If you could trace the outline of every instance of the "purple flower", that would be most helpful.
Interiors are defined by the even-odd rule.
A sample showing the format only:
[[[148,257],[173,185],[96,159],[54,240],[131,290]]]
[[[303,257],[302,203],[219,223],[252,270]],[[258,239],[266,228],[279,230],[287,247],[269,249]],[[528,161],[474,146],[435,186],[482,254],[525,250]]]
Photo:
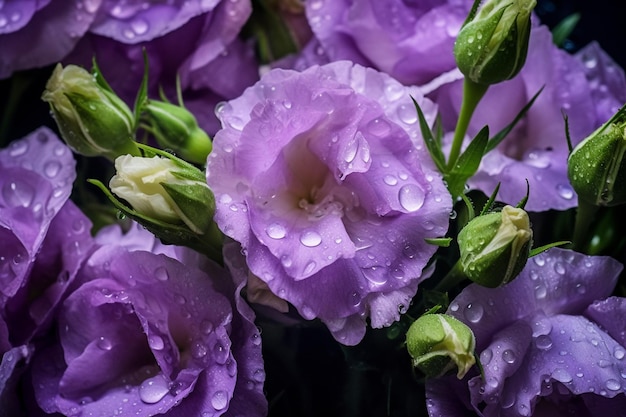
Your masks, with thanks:
[[[244,88],[258,80],[258,70],[251,46],[236,38],[251,12],[250,0],[179,1],[147,5],[116,0],[107,0],[103,6],[90,33],[82,40],[65,62],[90,66],[94,55],[104,75],[116,93],[129,103],[133,101],[144,73],[143,48],[147,51],[149,62],[149,96],[157,99],[159,86],[163,88],[170,99],[175,102],[176,93],[175,89],[176,77],[180,76],[185,105],[198,119],[201,126],[212,134],[220,127],[214,113],[214,107],[220,101],[240,95]]]
[[[15,391],[26,361],[30,360],[33,350],[31,343],[46,333],[49,328],[57,306],[67,294],[79,268],[91,249],[90,222],[71,201],[67,201],[75,178],[74,161],[70,150],[47,128],[40,128],[23,139],[14,142],[6,149],[0,151],[0,353],[2,360],[0,367],[0,409],[17,416],[19,405]]]
[[[466,416],[471,409],[479,416],[537,416],[594,415],[623,413],[626,399],[626,299],[610,296],[623,265],[611,258],[587,256],[563,249],[552,249],[533,258],[517,279],[503,287],[489,289],[472,284],[461,292],[450,305],[447,312],[467,324],[476,335],[476,349],[484,370],[484,379],[475,372],[461,381],[453,377],[427,381],[427,402],[430,416]]]
[[[453,54],[453,47],[456,35],[467,15],[471,2],[460,0],[433,0],[425,1],[371,0],[358,1],[350,0],[315,0],[305,2],[308,20],[316,37],[307,45],[295,68],[303,68],[312,64],[319,64],[344,59],[385,72],[405,84],[423,84],[456,66]]]
[[[46,66],[62,59],[71,51],[93,22],[102,0],[79,0],[75,1],[55,0],[32,0],[30,1],[4,1],[0,3],[0,63],[0,79],[6,78],[16,71]]]
[[[224,128],[216,134],[213,150],[208,159],[207,180],[216,197],[216,221],[221,230],[241,244],[251,272],[264,282],[275,295],[293,304],[305,319],[321,318],[341,344],[357,344],[364,335],[366,318],[370,319],[373,327],[384,327],[396,320],[415,294],[418,283],[429,276],[423,269],[437,248],[425,242],[425,238],[442,236],[446,233],[451,205],[450,196],[424,148],[410,94],[416,98],[430,118],[434,117],[435,108],[413,88],[404,87],[387,75],[344,61],[320,67],[312,67],[301,73],[289,70],[272,70],[240,97],[217,109]]]
[[[157,243],[150,233],[135,226],[128,235],[122,236],[116,230],[105,230],[98,243],[120,236],[116,244],[102,246],[94,252],[79,273],[74,291],[65,299],[57,314],[58,338],[40,349],[34,355],[31,374],[36,401],[45,412],[52,413],[110,416],[115,414],[145,416],[160,414],[171,416],[233,416],[243,412],[250,416],[264,416],[268,409],[262,390],[265,376],[261,354],[260,335],[254,324],[254,314],[238,295],[241,287],[235,288],[226,271],[215,264],[186,249],[174,250]],[[185,264],[165,255],[136,249],[141,246],[160,252],[178,253]]]
[[[567,159],[569,152],[565,135],[564,113],[568,116],[570,132],[574,146],[602,124],[626,101],[626,83],[623,73],[597,45],[591,45],[574,57],[553,45],[551,33],[545,26],[536,26],[532,31],[526,64],[518,76],[512,80],[492,86],[477,108],[468,133],[473,136],[485,125],[489,125],[490,131],[493,135],[510,123],[523,106],[543,87],[543,91],[530,109],[526,116],[498,147],[484,157],[478,172],[468,183],[474,189],[478,189],[489,195],[501,183],[499,198],[508,203],[516,203],[526,194],[526,179],[530,185],[530,196],[525,209],[532,211],[542,211],[552,209],[563,210],[577,206],[577,198],[567,179]],[[439,106],[444,122],[451,131],[454,127],[461,101],[462,85],[460,73],[457,81],[443,86],[432,95]],[[454,74],[446,74],[453,79]]]

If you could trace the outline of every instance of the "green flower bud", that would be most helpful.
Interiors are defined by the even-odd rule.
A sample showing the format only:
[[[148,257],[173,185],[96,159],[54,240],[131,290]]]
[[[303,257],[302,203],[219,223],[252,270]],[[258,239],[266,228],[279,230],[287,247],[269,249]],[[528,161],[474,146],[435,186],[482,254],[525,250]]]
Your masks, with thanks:
[[[532,242],[532,234],[528,215],[524,210],[507,205],[499,212],[493,212],[473,219],[459,232],[458,241],[460,252],[460,263],[463,273],[472,281],[483,286],[493,288],[508,283],[518,275],[525,265],[529,256]]]
[[[212,219],[215,208],[214,198],[201,171],[192,166],[179,164],[175,160],[157,156],[151,158],[122,155],[115,160],[116,175],[111,178],[109,186],[112,192],[129,203],[135,211],[146,217],[168,223],[175,224],[183,223],[192,231],[197,234],[205,234],[212,225]]]
[[[595,206],[613,206],[626,203],[626,163],[624,156],[626,149],[626,107],[622,107],[612,118],[575,147],[568,158],[568,174],[571,184],[581,200]]]
[[[144,108],[145,114],[146,130],[153,134],[159,145],[164,148],[168,148],[173,150],[184,159],[190,162],[201,164],[206,163],[206,159],[212,148],[212,142],[206,132],[199,127],[196,119],[193,114],[183,107],[166,102],[150,100]]]
[[[413,366],[419,369],[428,377],[440,377],[457,368],[457,377],[461,380],[475,363],[475,338],[471,329],[466,325],[452,316],[441,314],[426,314],[415,321],[409,329],[406,336],[407,350],[412,359]]]
[[[463,74],[474,83],[492,85],[513,78],[521,69],[525,62],[527,54],[531,24],[530,18],[532,9],[536,6],[536,0],[488,0],[477,13],[477,2],[457,37],[454,50],[457,65]]]
[[[70,65],[64,68],[59,63],[55,68],[42,95],[42,99],[50,104],[53,116],[65,141],[75,152],[87,156],[104,156],[112,160],[123,154],[140,155],[133,139],[134,133],[134,118],[132,112],[124,102],[112,92],[99,85],[94,76],[81,67]]]

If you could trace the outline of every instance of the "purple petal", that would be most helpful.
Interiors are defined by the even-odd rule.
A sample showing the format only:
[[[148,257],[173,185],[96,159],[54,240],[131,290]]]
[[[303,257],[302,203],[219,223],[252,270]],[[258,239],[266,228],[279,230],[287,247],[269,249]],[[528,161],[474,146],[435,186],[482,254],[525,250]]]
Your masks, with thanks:
[[[0,362],[0,409],[5,416],[17,416],[21,415],[20,410],[22,406],[20,403],[20,389],[19,385],[20,377],[25,368],[25,364],[29,361],[33,351],[26,346],[22,345],[11,349],[3,353]]]
[[[20,1],[4,2],[0,10],[0,22],[5,21],[7,25],[0,25],[0,42],[3,46],[0,50],[0,79],[8,77],[15,71],[46,66],[59,61],[65,57],[74,47],[93,22],[97,11],[100,6],[101,0],[87,0],[69,1],[59,0],[37,1]]]
[[[69,196],[75,176],[74,168],[75,164],[70,150],[47,128],[40,128],[23,139],[12,143],[9,147],[0,151],[0,169],[3,173],[0,177],[0,231],[2,252],[7,254],[0,262],[0,291],[7,296],[13,296],[23,284],[24,279],[41,245],[50,224]]]
[[[504,286],[493,289],[484,288],[477,285],[470,285],[461,292],[450,305],[448,313],[469,324],[474,331],[477,342],[477,350],[482,351],[493,332],[520,319],[528,320],[540,311],[549,316],[559,314],[581,314],[585,308],[596,300],[605,298],[611,294],[622,267],[620,263],[609,257],[593,257],[562,249],[555,248],[536,256],[529,260],[525,268],[515,280]]]
[[[590,319],[601,326],[607,333],[623,346],[626,346],[626,298],[610,297],[605,300],[595,302],[589,306],[584,314]],[[620,359],[621,354],[615,355]]]
[[[138,2],[127,3],[116,0],[105,0],[94,24],[89,30],[93,33],[111,38],[124,43],[134,44],[151,40],[157,37],[162,36],[182,26],[192,18],[199,15],[212,11],[220,0],[199,1],[201,0],[188,1],[178,0],[167,4],[157,3],[145,6]]]

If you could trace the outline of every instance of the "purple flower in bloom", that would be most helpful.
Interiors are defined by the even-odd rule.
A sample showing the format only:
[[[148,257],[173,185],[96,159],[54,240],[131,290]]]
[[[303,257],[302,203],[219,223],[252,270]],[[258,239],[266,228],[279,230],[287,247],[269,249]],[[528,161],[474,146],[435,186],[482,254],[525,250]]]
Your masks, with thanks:
[[[410,95],[416,98],[432,121],[436,108],[413,88],[404,87],[387,75],[344,60],[319,67],[312,67],[301,73],[289,70],[272,70],[240,97],[217,109],[224,128],[215,135],[214,148],[207,161],[207,182],[216,195],[216,221],[221,231],[241,243],[251,272],[264,282],[275,295],[293,304],[305,319],[320,318],[341,344],[357,344],[364,335],[366,318],[370,319],[373,327],[385,327],[396,320],[415,294],[418,283],[430,275],[423,270],[436,248],[423,240],[444,235],[448,226],[451,198],[424,148]]]
[[[163,88],[170,99],[174,101],[176,77],[180,76],[186,106],[198,119],[201,126],[212,134],[218,129],[219,124],[214,114],[214,107],[220,101],[240,95],[244,88],[258,80],[258,70],[251,46],[237,38],[252,9],[250,0],[231,0],[155,2],[128,2],[116,0],[104,1],[93,27],[65,62],[90,66],[92,57],[96,57],[98,64],[111,87],[130,104],[137,93],[144,72],[143,49],[147,51],[149,62],[149,95],[157,99],[159,86]]]
[[[93,22],[102,0],[79,0],[75,1],[57,0],[36,0],[24,1],[17,0],[13,1],[4,1],[0,3],[0,75],[0,79],[9,77],[14,71],[42,67],[57,62],[62,59],[71,51]]]
[[[89,221],[68,198],[75,178],[74,161],[71,151],[47,128],[40,128],[23,139],[14,142],[6,149],[0,151],[0,353],[2,360],[0,367],[0,409],[17,415],[18,403],[15,394],[15,385],[21,374],[23,361],[30,358],[33,349],[28,345],[48,330],[57,305],[65,296],[80,266],[92,248],[92,239],[89,232],[91,225]]]
[[[473,284],[463,290],[450,305],[448,313],[467,324],[476,335],[476,349],[484,370],[484,379],[475,372],[460,381],[453,376],[427,382],[427,403],[430,416],[468,416],[470,410],[483,417],[508,416],[624,415],[626,403],[626,299],[610,296],[623,265],[609,257],[592,257],[561,249],[552,249],[533,258],[515,281],[498,289],[489,289]]]
[[[315,0],[305,2],[307,17],[315,37],[307,46],[295,65],[300,69],[313,64],[320,64],[344,59],[385,72],[405,84],[423,84],[456,66],[453,54],[453,47],[456,35],[467,15],[471,2],[464,0],[440,0],[418,1],[392,0]]]
[[[160,414],[171,416],[232,416],[236,415],[263,416],[268,411],[262,390],[264,375],[259,332],[254,323],[254,313],[238,296],[241,287],[235,288],[225,270],[187,249],[167,247],[155,242],[154,236],[135,225],[126,236],[113,229],[106,230],[96,239],[101,245],[91,256],[79,272],[73,292],[65,299],[57,314],[58,336],[38,350],[33,357],[31,375],[35,398],[44,412],[103,416],[124,415],[150,416]],[[102,244],[116,237],[120,237],[115,244]],[[177,256],[180,260],[167,256],[162,252]],[[141,250],[148,249],[161,254]]]
[[[523,106],[543,87],[543,91],[528,112],[526,116],[500,145],[484,157],[478,172],[468,183],[472,188],[481,190],[488,195],[501,183],[499,198],[507,203],[516,203],[526,194],[526,179],[530,185],[530,196],[525,209],[532,211],[542,211],[550,209],[563,210],[577,206],[577,198],[567,179],[567,159],[569,152],[565,135],[564,113],[568,116],[570,133],[574,146],[602,124],[626,101],[626,84],[623,71],[596,45],[590,45],[574,57],[553,45],[551,32],[544,26],[537,26],[532,29],[526,64],[518,76],[511,80],[491,87],[477,108],[468,133],[473,136],[485,125],[489,126],[490,132],[494,134],[510,123]],[[459,80],[439,88],[432,96],[439,106],[444,122],[449,130],[453,130],[458,115],[462,94],[461,74],[457,72]],[[455,77],[453,73],[446,76]]]

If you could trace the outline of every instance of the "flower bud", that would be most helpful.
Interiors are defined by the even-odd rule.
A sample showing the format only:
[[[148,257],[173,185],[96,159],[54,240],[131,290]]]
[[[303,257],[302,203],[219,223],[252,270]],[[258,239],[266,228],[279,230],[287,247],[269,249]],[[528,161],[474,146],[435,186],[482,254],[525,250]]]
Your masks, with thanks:
[[[459,232],[458,241],[460,252],[460,263],[464,274],[472,281],[483,286],[493,288],[507,283],[516,277],[524,267],[529,256],[532,242],[532,234],[528,215],[524,210],[507,205],[499,212],[493,212],[473,219]]]
[[[579,199],[596,206],[613,206],[626,203],[626,162],[624,156],[626,149],[626,107],[622,107],[618,113],[574,148],[568,159],[568,175],[572,186],[578,195]]]
[[[443,314],[427,314],[417,319],[410,327],[406,336],[407,350],[412,359],[413,366],[419,369],[428,377],[440,377],[457,367],[457,377],[461,380],[475,363],[474,351],[475,347],[475,337],[470,328],[454,317]]]
[[[522,68],[526,59],[530,34],[531,22],[530,18],[532,9],[536,6],[536,0],[488,0],[477,13],[471,14],[457,36],[454,50],[457,66],[466,77],[477,84],[495,84],[513,78]]]
[[[64,68],[59,63],[55,68],[42,95],[42,99],[50,104],[52,112],[61,134],[66,143],[77,153],[87,156],[104,156],[112,160],[123,154],[140,155],[133,139],[134,133],[134,118],[132,112],[124,102],[111,91],[99,85],[94,76],[81,67],[70,65]]]
[[[200,164],[206,163],[206,159],[212,148],[212,142],[206,132],[199,127],[196,119],[193,114],[183,107],[166,102],[150,100],[144,108],[145,114],[146,130],[153,134],[156,140],[161,147],[171,149],[184,159],[190,162]]]
[[[175,160],[157,156],[151,158],[122,155],[115,160],[116,175],[111,178],[109,185],[113,193],[127,201],[135,211],[149,218],[173,224],[183,223],[196,234],[204,234],[211,227],[215,204],[213,195],[208,187],[201,171],[191,166],[178,164]]]

